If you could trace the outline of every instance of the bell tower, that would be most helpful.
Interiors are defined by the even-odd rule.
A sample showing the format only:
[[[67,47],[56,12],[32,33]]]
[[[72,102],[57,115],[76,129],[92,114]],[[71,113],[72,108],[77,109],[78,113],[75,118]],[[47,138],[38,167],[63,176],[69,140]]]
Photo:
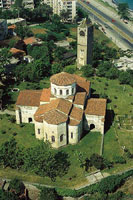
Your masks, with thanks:
[[[87,64],[91,64],[92,63],[92,59],[93,43],[93,26],[89,21],[88,19],[83,19],[80,25],[78,26],[77,31],[77,66],[80,70],[81,66],[83,66]]]

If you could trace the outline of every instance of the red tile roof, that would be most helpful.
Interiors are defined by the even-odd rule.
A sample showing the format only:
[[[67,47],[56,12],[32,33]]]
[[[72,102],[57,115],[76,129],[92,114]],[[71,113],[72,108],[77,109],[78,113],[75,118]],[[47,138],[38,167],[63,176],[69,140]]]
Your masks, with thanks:
[[[74,101],[74,104],[83,105],[84,105],[86,97],[86,92],[80,92],[76,93]]]
[[[68,116],[62,113],[57,110],[52,110],[44,114],[43,118],[48,124],[52,124],[56,125],[67,121],[68,117]]]
[[[26,54],[25,51],[15,48],[11,48],[10,51],[12,54],[16,54],[21,53],[24,55]]]
[[[80,121],[82,120],[83,114],[83,110],[74,106],[73,107],[70,114],[70,118]]]
[[[85,114],[92,115],[105,116],[106,112],[106,101],[108,100],[104,99],[91,98],[91,100],[90,98],[87,102],[87,105],[85,110]]]
[[[24,39],[24,42],[26,45],[36,43],[37,41],[38,40],[34,37],[31,37]]]
[[[22,92],[21,90],[17,99],[16,105],[25,106],[37,106],[37,108],[40,104],[40,98],[42,91],[43,90],[23,90]]]
[[[76,80],[73,75],[70,74],[66,72],[63,72],[56,74],[51,77],[50,79],[51,83],[55,84],[56,85],[63,86],[70,85],[76,82]]]
[[[8,29],[15,29],[16,27],[16,25],[14,24],[9,26],[8,25]]]
[[[51,88],[47,88],[49,89],[43,89],[40,99],[40,101],[45,102],[50,102],[51,90]]]

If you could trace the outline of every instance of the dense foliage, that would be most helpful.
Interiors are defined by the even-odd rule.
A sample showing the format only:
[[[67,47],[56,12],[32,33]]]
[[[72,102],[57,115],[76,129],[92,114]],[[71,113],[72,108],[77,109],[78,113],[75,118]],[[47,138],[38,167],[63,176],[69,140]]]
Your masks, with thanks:
[[[8,141],[2,144],[0,148],[0,163],[4,168],[9,167],[13,168],[14,169],[21,169],[27,171],[32,171],[37,174],[43,177],[46,176],[50,177],[53,181],[55,180],[57,176],[61,177],[65,175],[68,171],[70,164],[68,156],[69,155],[62,151],[57,152],[57,153],[51,149],[50,150],[49,144],[47,144],[43,142],[39,145],[33,148],[23,149],[19,147],[18,146],[14,138],[13,138]]]

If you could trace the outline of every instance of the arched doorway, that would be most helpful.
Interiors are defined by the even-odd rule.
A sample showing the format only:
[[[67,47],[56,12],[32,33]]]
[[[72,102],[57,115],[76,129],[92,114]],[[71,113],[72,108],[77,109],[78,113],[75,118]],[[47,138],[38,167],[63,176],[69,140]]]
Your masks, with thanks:
[[[32,118],[28,118],[29,123],[33,122],[32,121]]]
[[[90,124],[90,130],[91,130],[95,129],[95,125],[94,124]]]

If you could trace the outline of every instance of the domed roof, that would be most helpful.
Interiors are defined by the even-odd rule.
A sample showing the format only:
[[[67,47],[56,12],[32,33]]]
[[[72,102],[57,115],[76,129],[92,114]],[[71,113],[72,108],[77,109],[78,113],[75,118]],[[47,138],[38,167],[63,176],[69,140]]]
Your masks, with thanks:
[[[63,86],[70,85],[76,82],[76,80],[73,75],[65,72],[61,72],[61,73],[56,74],[51,77],[50,79],[51,83],[52,83],[59,86]]]

